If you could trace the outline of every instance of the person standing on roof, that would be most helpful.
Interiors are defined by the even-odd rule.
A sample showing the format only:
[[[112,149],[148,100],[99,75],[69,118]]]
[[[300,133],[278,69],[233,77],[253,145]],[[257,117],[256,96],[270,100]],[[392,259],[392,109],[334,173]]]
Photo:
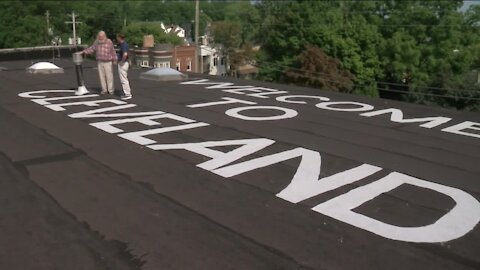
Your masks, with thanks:
[[[98,66],[98,70],[102,89],[101,94],[114,94],[114,88],[112,63],[116,63],[117,57],[112,40],[108,39],[104,31],[100,31],[97,35],[97,38],[93,45],[86,49],[81,52],[84,54],[91,54],[95,53]]]
[[[132,98],[131,90],[128,78],[128,68],[129,70],[128,53],[129,47],[127,42],[126,42],[124,34],[120,33],[116,36],[119,47],[117,58],[118,62],[118,71],[124,94],[120,98],[124,100],[127,100]]]

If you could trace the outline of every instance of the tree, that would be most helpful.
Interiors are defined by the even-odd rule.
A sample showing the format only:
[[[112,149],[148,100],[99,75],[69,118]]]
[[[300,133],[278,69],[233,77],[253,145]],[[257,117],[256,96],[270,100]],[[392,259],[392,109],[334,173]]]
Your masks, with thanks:
[[[44,45],[46,41],[46,26],[42,17],[35,14],[35,10],[31,9],[29,10],[25,4],[19,1],[14,1],[10,2],[0,2],[0,48],[25,47]]]
[[[399,2],[392,3],[388,1],[387,9],[388,17],[384,19],[382,31],[385,41],[380,51],[385,67],[385,82],[384,86],[387,90],[403,90],[406,94],[402,96],[408,101],[429,104],[436,104],[461,108],[469,106],[467,101],[470,96],[455,92],[466,87],[464,79],[479,55],[475,56],[472,46],[479,41],[473,25],[475,21],[474,16],[467,16],[457,11],[463,1],[415,1],[407,4]],[[451,96],[459,98],[450,98],[441,96]]]
[[[303,86],[307,86],[326,89],[335,91],[350,92],[353,87],[353,81],[354,77],[350,72],[341,69],[341,64],[339,60],[329,56],[320,48],[309,45],[296,59],[294,68],[287,68],[285,71],[287,82],[292,82]]]
[[[135,45],[142,46],[144,37],[146,35],[153,35],[156,43],[167,43],[175,45],[179,45],[183,44],[183,40],[175,34],[166,33],[161,27],[159,23],[132,23],[124,28],[123,32],[128,38],[130,44]]]
[[[221,48],[223,52],[227,59],[227,63],[234,67],[237,63],[232,63],[231,61],[238,58],[235,55],[242,42],[241,35],[241,25],[237,22],[223,21],[218,22],[214,22],[212,25],[212,30],[215,42],[221,44]],[[230,74],[230,70],[226,70],[229,72]]]
[[[240,25],[241,33],[241,45],[250,44],[256,43],[256,37],[258,37],[258,31],[261,20],[260,14],[258,9],[249,2],[242,1],[238,1],[226,6],[224,13],[225,21],[238,23]]]
[[[262,57],[261,61],[265,64],[272,64],[278,66],[293,66],[295,57],[306,50],[307,43],[319,47],[328,55],[339,59],[342,67],[350,71],[355,77],[355,83],[354,92],[372,95],[376,95],[375,79],[381,75],[381,63],[375,48],[381,43],[381,37],[376,26],[371,24],[361,14],[349,13],[347,9],[350,2],[334,2],[318,1],[314,2],[304,1],[287,2],[279,1],[262,1],[260,8],[264,21],[260,33],[262,37]],[[284,74],[261,66],[261,75],[269,79],[280,81],[284,80]]]
[[[372,96],[380,94],[384,97],[396,98],[419,103],[434,104],[458,108],[476,108],[475,104],[479,104],[477,85],[465,82],[480,61],[478,46],[480,39],[479,27],[480,8],[475,6],[465,13],[458,11],[463,2],[459,0],[405,1],[380,0],[372,1],[281,1],[263,0],[259,7],[263,21],[259,35],[262,47],[259,59],[261,79],[277,81],[288,81],[284,70],[299,64],[295,60],[298,55],[308,50],[307,44],[321,48],[326,54],[339,60],[342,68],[347,70],[355,76],[354,81],[353,92]]]

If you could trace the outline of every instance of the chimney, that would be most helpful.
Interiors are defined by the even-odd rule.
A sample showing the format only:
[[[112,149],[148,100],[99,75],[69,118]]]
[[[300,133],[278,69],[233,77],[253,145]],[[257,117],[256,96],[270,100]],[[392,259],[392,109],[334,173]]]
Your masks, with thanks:
[[[146,35],[145,37],[144,35],[143,43],[143,47],[148,48],[154,47],[154,39],[153,35]]]

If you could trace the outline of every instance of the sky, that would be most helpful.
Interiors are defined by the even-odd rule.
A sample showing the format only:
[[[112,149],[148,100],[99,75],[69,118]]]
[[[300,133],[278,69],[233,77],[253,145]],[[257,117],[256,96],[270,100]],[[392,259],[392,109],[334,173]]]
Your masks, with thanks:
[[[464,3],[463,7],[460,9],[463,11],[467,10],[471,5],[480,4],[480,1],[478,0],[465,0]]]

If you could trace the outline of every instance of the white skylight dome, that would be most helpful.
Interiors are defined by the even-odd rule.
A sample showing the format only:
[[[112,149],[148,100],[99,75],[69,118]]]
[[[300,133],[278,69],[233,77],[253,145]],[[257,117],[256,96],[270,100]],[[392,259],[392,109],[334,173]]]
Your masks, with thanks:
[[[64,72],[63,68],[61,68],[52,63],[48,62],[38,62],[27,68],[27,72],[34,74],[45,74],[58,73],[62,73]]]
[[[183,80],[187,78],[188,76],[174,69],[168,68],[155,68],[153,69],[142,73],[140,76],[141,79],[145,79],[161,81],[174,81]]]

